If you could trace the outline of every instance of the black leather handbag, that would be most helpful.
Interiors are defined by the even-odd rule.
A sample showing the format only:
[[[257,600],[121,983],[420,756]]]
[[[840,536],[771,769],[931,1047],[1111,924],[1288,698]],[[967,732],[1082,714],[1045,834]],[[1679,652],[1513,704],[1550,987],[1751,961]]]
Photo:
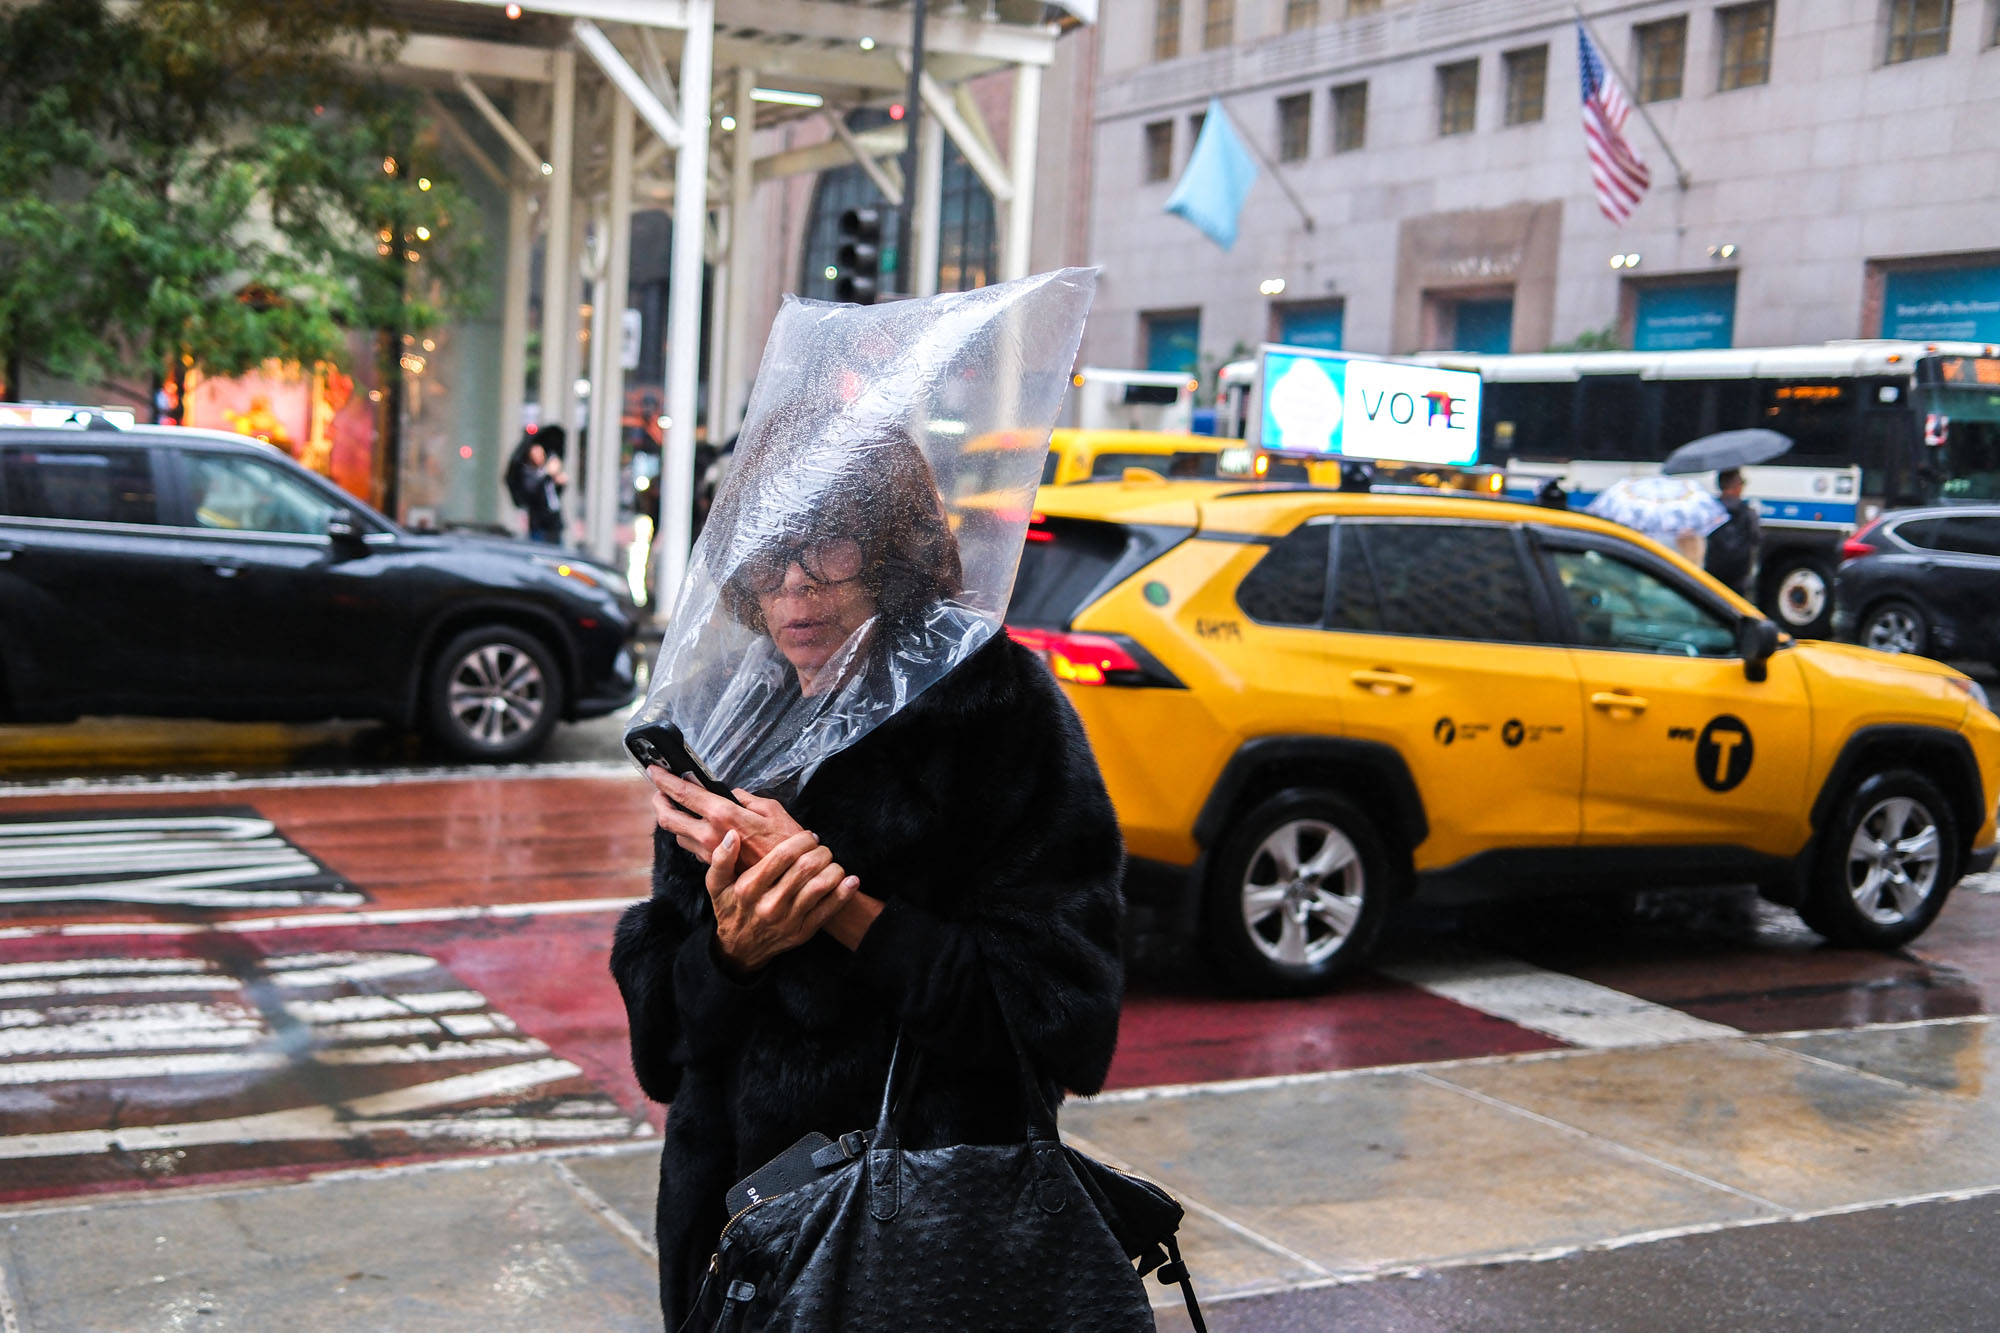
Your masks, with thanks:
[[[1206,1329],[1175,1236],[1184,1211],[1166,1191],[1065,1147],[1057,1137],[1056,1118],[1017,1041],[1027,1133],[1024,1143],[905,1149],[899,1140],[921,1060],[898,1037],[876,1126],[831,1140],[812,1134],[740,1183],[730,1194],[731,1215],[682,1333],[769,1330],[790,1333],[899,1330],[1149,1333],[1156,1327],[1143,1284],[1146,1273],[1180,1285],[1196,1332]]]

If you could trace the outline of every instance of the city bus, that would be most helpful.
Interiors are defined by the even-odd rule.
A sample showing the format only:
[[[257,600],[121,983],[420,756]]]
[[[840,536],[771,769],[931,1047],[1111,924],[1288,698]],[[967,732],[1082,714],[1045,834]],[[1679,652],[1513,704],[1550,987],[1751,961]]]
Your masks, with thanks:
[[[1580,508],[1617,478],[1651,472],[1677,446],[1710,433],[1746,427],[1771,428],[1793,440],[1791,451],[1766,466],[1746,469],[1746,497],[1757,502],[1765,531],[1756,598],[1785,628],[1801,636],[1823,634],[1830,618],[1832,577],[1844,537],[1888,508],[2000,499],[2000,346],[1966,343],[1859,340],[1807,346],[1679,351],[1478,355],[1450,352],[1423,353],[1414,359],[1480,373],[1485,386],[1479,460],[1506,468],[1508,496],[1530,500],[1550,480],[1557,481]]]

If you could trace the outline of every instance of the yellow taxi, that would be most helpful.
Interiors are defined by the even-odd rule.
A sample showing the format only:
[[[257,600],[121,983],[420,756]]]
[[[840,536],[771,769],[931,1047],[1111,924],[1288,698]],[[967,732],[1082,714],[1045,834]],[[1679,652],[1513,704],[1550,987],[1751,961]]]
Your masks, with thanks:
[[[1053,432],[1042,477],[1044,485],[1121,479],[1127,471],[1142,470],[1173,478],[1212,479],[1218,475],[1218,459],[1225,445],[1241,443],[1190,434],[1123,430],[1059,429]]]
[[[1016,638],[1042,652],[1081,715],[1103,770],[1133,859],[1126,892],[1139,927],[1199,934],[1242,985],[1277,994],[1321,989],[1373,948],[1391,901],[1750,882],[1840,944],[1895,947],[1924,931],[1961,875],[1993,864],[2000,725],[1976,682],[1939,663],[1784,637],[1755,607],[1663,547],[1589,516],[1490,499],[1134,480],[1106,486],[1042,488],[1007,623]]]

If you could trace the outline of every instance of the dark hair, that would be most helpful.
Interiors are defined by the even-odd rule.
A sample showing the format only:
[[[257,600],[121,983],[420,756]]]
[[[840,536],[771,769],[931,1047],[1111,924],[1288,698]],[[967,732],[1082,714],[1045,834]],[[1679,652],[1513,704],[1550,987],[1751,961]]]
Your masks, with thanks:
[[[1739,484],[1743,482],[1743,476],[1740,470],[1735,468],[1729,468],[1718,473],[1717,479],[1718,489],[1725,489],[1734,484]]]
[[[932,470],[914,441],[900,433],[883,437],[861,453],[872,469],[865,478],[852,479],[771,547],[844,537],[853,539],[863,549],[860,579],[874,601],[881,621],[894,628],[912,625],[933,606],[964,591],[961,557]],[[749,585],[754,555],[732,570],[720,593],[725,609],[733,619],[759,633],[767,632],[758,598]]]

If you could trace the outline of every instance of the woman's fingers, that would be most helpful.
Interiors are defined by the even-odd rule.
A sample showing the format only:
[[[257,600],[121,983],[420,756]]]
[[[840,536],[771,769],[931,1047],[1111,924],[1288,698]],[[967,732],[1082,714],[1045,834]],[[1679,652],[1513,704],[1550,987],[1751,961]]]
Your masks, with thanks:
[[[736,881],[736,866],[741,837],[732,830],[725,834],[714,851],[705,878],[706,888],[712,899],[721,894]]]
[[[647,774],[659,791],[700,819],[728,821],[726,817],[734,807],[732,802],[715,795],[696,783],[686,781],[657,764],[647,768]]]
[[[652,798],[652,805],[658,826],[664,830],[677,836],[701,838],[707,828],[705,822],[676,807],[670,799],[657,791]],[[710,841],[720,835],[711,835]]]
[[[739,896],[759,903],[792,867],[798,858],[817,846],[817,840],[811,833],[801,832],[781,842],[736,879],[735,888]]]
[[[815,845],[798,856],[770,891],[762,897],[757,908],[758,915],[766,919],[775,919],[788,911],[800,888],[833,863],[832,853],[825,847]]]
[[[836,863],[830,863],[800,888],[794,897],[794,915],[809,932],[817,930],[822,920],[848,898],[858,886],[858,880]]]

